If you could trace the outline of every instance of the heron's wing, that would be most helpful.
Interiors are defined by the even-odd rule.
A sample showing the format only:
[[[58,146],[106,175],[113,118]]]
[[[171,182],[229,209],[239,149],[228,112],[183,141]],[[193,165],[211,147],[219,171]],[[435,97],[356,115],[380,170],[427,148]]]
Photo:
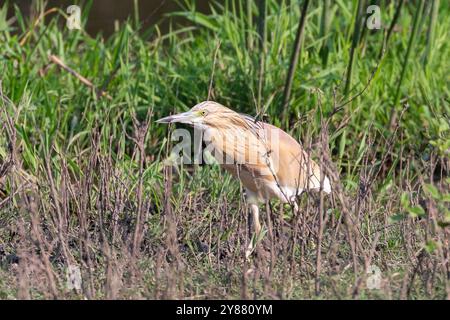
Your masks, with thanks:
[[[283,201],[301,193],[303,190],[312,189],[316,189],[320,187],[320,168],[310,157],[296,140],[284,131],[274,126],[261,121],[257,121],[251,116],[240,114],[245,123],[245,128],[240,128],[237,135],[242,136],[252,136],[256,139],[240,139],[235,152],[240,155],[240,159],[246,159],[247,161],[241,161],[239,166],[233,165],[224,167],[240,179],[246,188],[255,193],[262,194],[261,198],[276,197]],[[248,161],[250,154],[254,155],[254,149],[258,149],[256,161]],[[327,189],[324,182],[324,190]]]
[[[300,190],[316,189],[320,188],[321,172],[321,168],[302,147],[298,141],[281,129],[269,124],[264,124],[267,132],[271,132],[272,134],[266,133],[276,138],[271,138],[270,146],[272,150],[271,154],[274,160],[274,165],[277,170],[276,174],[280,185],[288,188]],[[324,183],[323,189],[328,192],[330,188],[329,181],[326,177]]]
[[[270,124],[259,121],[255,121],[255,119],[249,116],[245,116],[247,122],[257,133],[259,139],[265,146],[267,150],[267,156],[270,160],[271,170],[273,177],[281,187],[299,190],[316,189],[320,187],[320,167],[303,148],[299,142],[283,130]],[[327,189],[325,185],[323,189]],[[329,184],[328,180],[325,182]],[[266,163],[269,161],[266,159]]]
[[[260,121],[259,121],[255,118],[247,114],[241,113],[238,114],[243,118],[243,119],[250,130],[258,137],[259,137],[262,131],[263,129],[264,131],[264,122]]]

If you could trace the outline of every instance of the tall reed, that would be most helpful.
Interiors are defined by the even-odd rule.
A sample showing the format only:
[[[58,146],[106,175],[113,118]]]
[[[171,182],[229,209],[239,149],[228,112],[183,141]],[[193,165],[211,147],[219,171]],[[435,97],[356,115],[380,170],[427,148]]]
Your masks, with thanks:
[[[257,115],[263,110],[263,106],[264,102],[262,101],[263,97],[264,83],[265,63],[266,55],[266,0],[258,0],[258,23],[259,47],[260,51],[259,58],[259,73],[258,80],[257,103]]]
[[[346,77],[344,91],[344,96],[348,96],[351,87],[352,81],[352,75],[355,62],[355,57],[357,48],[359,41],[361,30],[361,26],[362,14],[364,6],[365,0],[358,0],[357,7],[355,13],[353,33],[349,61],[347,67]]]
[[[299,58],[301,54],[303,37],[306,21],[309,0],[304,0],[301,9],[301,13],[297,29],[296,36],[288,70],[288,74],[286,78],[286,82],[284,88],[282,110],[282,114],[283,122],[286,124],[289,112],[288,110],[294,76]]]
[[[323,42],[322,46],[320,50],[320,55],[322,60],[322,64],[323,68],[327,67],[328,60],[328,56],[330,47],[329,42],[330,44],[330,39],[326,38],[329,34],[330,22],[330,13],[331,7],[330,0],[323,0],[322,8],[322,12],[320,28],[320,36],[323,40]]]
[[[433,47],[435,43],[435,39],[436,27],[438,16],[440,0],[432,0],[431,3],[431,12],[428,29],[427,32],[427,37],[426,50],[424,54],[424,56],[423,63],[425,67],[432,58],[433,51]]]
[[[400,99],[402,85],[404,80],[406,71],[410,60],[410,56],[418,36],[419,24],[420,19],[424,8],[424,1],[419,1],[419,5],[417,6],[413,20],[413,26],[408,43],[407,49],[404,57],[400,76],[398,80],[394,98],[393,103],[393,108],[396,109]]]

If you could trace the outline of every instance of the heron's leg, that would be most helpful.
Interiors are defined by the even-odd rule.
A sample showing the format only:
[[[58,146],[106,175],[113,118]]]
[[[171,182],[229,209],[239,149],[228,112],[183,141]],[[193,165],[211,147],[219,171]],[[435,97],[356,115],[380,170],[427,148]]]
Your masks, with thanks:
[[[299,212],[299,208],[297,203],[298,202],[294,200],[293,205],[293,211],[294,215],[297,215]]]
[[[250,207],[252,215],[252,221],[254,229],[255,234],[259,234],[261,230],[261,225],[259,219],[259,209],[258,205],[254,204],[250,204]]]
[[[249,206],[252,216],[252,224],[254,229],[254,233],[250,240],[250,241],[245,254],[246,258],[248,258],[251,254],[255,248],[252,241],[253,235],[256,239],[261,231],[261,225],[259,219],[259,208],[257,204],[251,203]]]

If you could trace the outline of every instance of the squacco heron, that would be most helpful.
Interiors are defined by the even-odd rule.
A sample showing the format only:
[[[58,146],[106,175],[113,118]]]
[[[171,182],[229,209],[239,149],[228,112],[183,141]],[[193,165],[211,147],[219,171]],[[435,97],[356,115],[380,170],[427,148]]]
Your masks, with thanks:
[[[327,193],[331,192],[330,181],[326,176],[322,176],[319,165],[313,161],[296,140],[283,130],[267,123],[256,121],[253,117],[238,113],[218,103],[211,101],[205,101],[196,105],[189,111],[159,119],[157,123],[185,123],[203,131],[203,139],[211,145],[215,157],[220,164],[235,177],[241,181],[245,189],[246,200],[252,215],[252,223],[256,236],[261,232],[261,225],[259,219],[259,205],[272,199],[277,199],[284,203],[292,204],[295,214],[298,210],[296,199],[304,191],[313,190],[317,191],[322,190]],[[250,255],[254,248],[251,240],[246,253],[246,258]]]

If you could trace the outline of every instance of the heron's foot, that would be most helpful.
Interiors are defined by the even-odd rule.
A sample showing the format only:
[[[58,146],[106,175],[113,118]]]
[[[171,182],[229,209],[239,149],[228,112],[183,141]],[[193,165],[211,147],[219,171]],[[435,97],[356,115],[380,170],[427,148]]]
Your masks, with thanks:
[[[255,233],[253,234],[250,240],[250,242],[245,252],[245,258],[248,260],[252,254],[255,250],[257,245],[261,242],[267,232],[267,228],[263,228],[259,231],[261,232]]]
[[[245,258],[248,260],[250,260],[250,256],[252,255],[255,250],[256,247],[251,244],[247,247],[247,248],[245,252]]]

